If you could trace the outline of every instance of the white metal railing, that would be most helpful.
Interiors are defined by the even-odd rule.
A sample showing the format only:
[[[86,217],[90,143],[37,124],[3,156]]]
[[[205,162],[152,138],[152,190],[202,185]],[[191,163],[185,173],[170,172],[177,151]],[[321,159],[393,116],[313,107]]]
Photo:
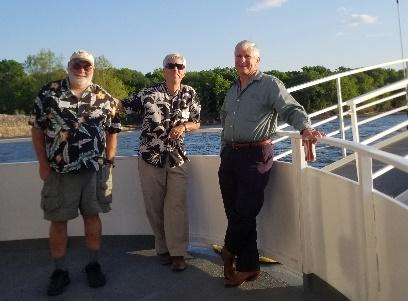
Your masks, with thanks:
[[[380,206],[376,202],[375,191],[373,183],[374,175],[372,169],[372,161],[377,160],[392,166],[408,174],[408,159],[406,158],[385,152],[376,148],[358,143],[335,138],[326,137],[318,139],[318,143],[326,144],[332,146],[351,150],[357,155],[356,165],[358,177],[357,188],[358,197],[352,200],[354,204],[358,203],[357,208],[361,208],[361,213],[359,223],[363,239],[361,243],[356,245],[360,247],[354,250],[356,258],[360,258],[361,262],[358,263],[361,269],[361,277],[357,276],[357,280],[361,281],[358,290],[354,294],[358,296],[351,300],[386,300],[389,296],[379,288],[390,287],[394,285],[400,289],[401,283],[395,284],[381,283],[385,280],[381,276],[379,267],[383,268],[387,266],[389,260],[383,254],[378,251],[378,244],[377,237],[382,234],[377,231],[385,226],[378,220],[378,215],[382,213]],[[310,234],[310,218],[315,212],[310,208],[316,198],[308,198],[307,188],[304,187],[307,182],[305,178],[308,174],[303,172],[308,165],[305,161],[301,143],[301,135],[296,132],[279,131],[277,135],[291,137],[293,155],[292,158],[293,173],[295,178],[294,181],[302,192],[299,201],[300,207],[301,227],[302,263],[307,272],[315,272],[313,259],[309,255],[314,246],[313,242],[316,237],[314,233]],[[401,211],[408,211],[408,206],[402,205],[399,207]],[[319,214],[321,214],[321,208],[317,205]],[[320,231],[317,239],[322,239]],[[398,300],[403,300],[403,296],[399,296]],[[325,227],[327,224],[323,224],[319,227]],[[331,226],[329,221],[327,228]],[[388,203],[393,203],[389,199]],[[403,249],[406,245],[401,246]]]
[[[320,79],[296,86],[287,89],[291,93],[334,80],[336,80],[337,99],[338,101],[337,105],[333,105],[308,115],[311,117],[317,117],[329,112],[338,111],[335,115],[321,120],[311,125],[316,127],[327,123],[334,120],[339,120],[339,129],[328,133],[328,137],[340,134],[341,139],[345,140],[345,132],[351,129],[354,142],[359,142],[359,130],[358,126],[388,115],[408,109],[408,105],[404,105],[400,107],[378,115],[363,121],[358,122],[357,112],[370,107],[405,95],[408,101],[407,91],[408,79],[403,79],[397,82],[353,98],[343,102],[341,87],[341,79],[354,74],[402,63],[408,63],[408,59],[402,59],[390,62],[357,69],[339,73]],[[351,126],[344,126],[344,116],[351,115]],[[275,159],[280,159],[291,153],[291,149],[276,156]],[[371,143],[385,136],[385,134],[379,134],[373,139],[365,141]],[[385,94],[394,92],[397,91],[397,93],[383,97],[377,100],[366,103],[369,101]],[[273,141],[274,143],[281,142],[289,137],[281,137]],[[278,130],[282,130],[288,127],[288,123],[278,126]],[[342,147],[342,155],[346,158],[346,149]],[[344,112],[344,106],[348,106],[350,109]],[[405,127],[401,123],[399,128]],[[405,91],[398,91],[403,89]]]
[[[403,157],[380,150],[371,146],[363,145],[363,144],[331,137],[324,137],[322,138],[318,138],[318,143],[325,144],[341,148],[345,147],[346,148],[356,153],[379,161],[393,166],[407,173],[408,173],[408,159]],[[293,139],[301,140],[302,136],[298,132],[288,131],[278,131],[277,135],[282,137],[286,136]],[[301,146],[301,141],[299,143]]]

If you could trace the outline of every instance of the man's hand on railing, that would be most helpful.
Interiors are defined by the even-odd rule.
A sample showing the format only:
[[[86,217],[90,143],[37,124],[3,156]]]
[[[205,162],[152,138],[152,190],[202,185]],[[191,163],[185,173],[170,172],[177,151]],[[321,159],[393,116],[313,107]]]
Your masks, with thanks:
[[[317,131],[316,129],[312,128],[307,128],[301,131],[302,136],[302,140],[311,140],[313,144],[317,142],[317,140],[316,138],[321,138],[325,136],[325,133]]]

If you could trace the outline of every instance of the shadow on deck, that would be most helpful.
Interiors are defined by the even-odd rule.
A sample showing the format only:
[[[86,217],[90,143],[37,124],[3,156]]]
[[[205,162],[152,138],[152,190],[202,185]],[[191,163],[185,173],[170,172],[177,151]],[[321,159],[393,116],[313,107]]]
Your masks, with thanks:
[[[71,283],[63,294],[57,297],[51,297],[57,300],[237,300],[273,300],[288,301],[329,300],[308,290],[304,290],[302,284],[302,275],[286,270],[282,265],[262,265],[262,273],[257,281],[246,283],[238,288],[227,288],[223,287],[222,264],[220,256],[209,249],[199,248],[192,248],[187,262],[189,266],[184,272],[172,272],[168,266],[163,266],[159,264],[152,248],[154,244],[152,236],[104,236],[103,241],[103,246],[100,256],[100,260],[103,270],[107,276],[108,281],[105,287],[96,289],[89,288],[86,283],[85,274],[82,269],[86,265],[88,255],[84,247],[84,239],[80,237],[70,238],[66,260],[67,267],[70,273]],[[53,268],[49,255],[47,239],[0,242],[0,268],[2,276],[0,278],[0,300],[49,300],[45,295],[48,279]]]

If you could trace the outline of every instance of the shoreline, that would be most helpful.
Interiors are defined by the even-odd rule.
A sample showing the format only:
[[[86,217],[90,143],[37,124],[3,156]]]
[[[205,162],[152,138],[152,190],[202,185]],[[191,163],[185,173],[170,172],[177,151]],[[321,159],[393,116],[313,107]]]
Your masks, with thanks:
[[[0,140],[6,140],[26,138],[31,138],[31,127],[28,123],[29,117],[28,115],[12,115],[0,114]],[[141,125],[132,125],[122,125],[122,132],[129,132],[137,130],[141,128]],[[213,120],[207,122],[203,121],[202,124],[204,126],[220,124],[220,123]],[[363,117],[367,117],[374,116],[380,112],[375,113],[371,113],[359,114],[359,116]],[[406,115],[406,112],[399,112],[391,115]]]

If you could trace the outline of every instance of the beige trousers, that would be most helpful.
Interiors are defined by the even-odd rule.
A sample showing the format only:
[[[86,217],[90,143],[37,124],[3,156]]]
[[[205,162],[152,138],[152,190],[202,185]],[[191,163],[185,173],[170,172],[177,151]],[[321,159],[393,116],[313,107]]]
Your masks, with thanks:
[[[163,168],[159,168],[147,163],[139,156],[138,163],[138,167],[147,216],[155,236],[155,249],[158,254],[169,252],[171,256],[185,256],[187,251],[189,234],[188,231],[188,221],[186,201],[187,197],[186,189],[187,181],[187,162],[180,166],[172,168],[167,165]]]

